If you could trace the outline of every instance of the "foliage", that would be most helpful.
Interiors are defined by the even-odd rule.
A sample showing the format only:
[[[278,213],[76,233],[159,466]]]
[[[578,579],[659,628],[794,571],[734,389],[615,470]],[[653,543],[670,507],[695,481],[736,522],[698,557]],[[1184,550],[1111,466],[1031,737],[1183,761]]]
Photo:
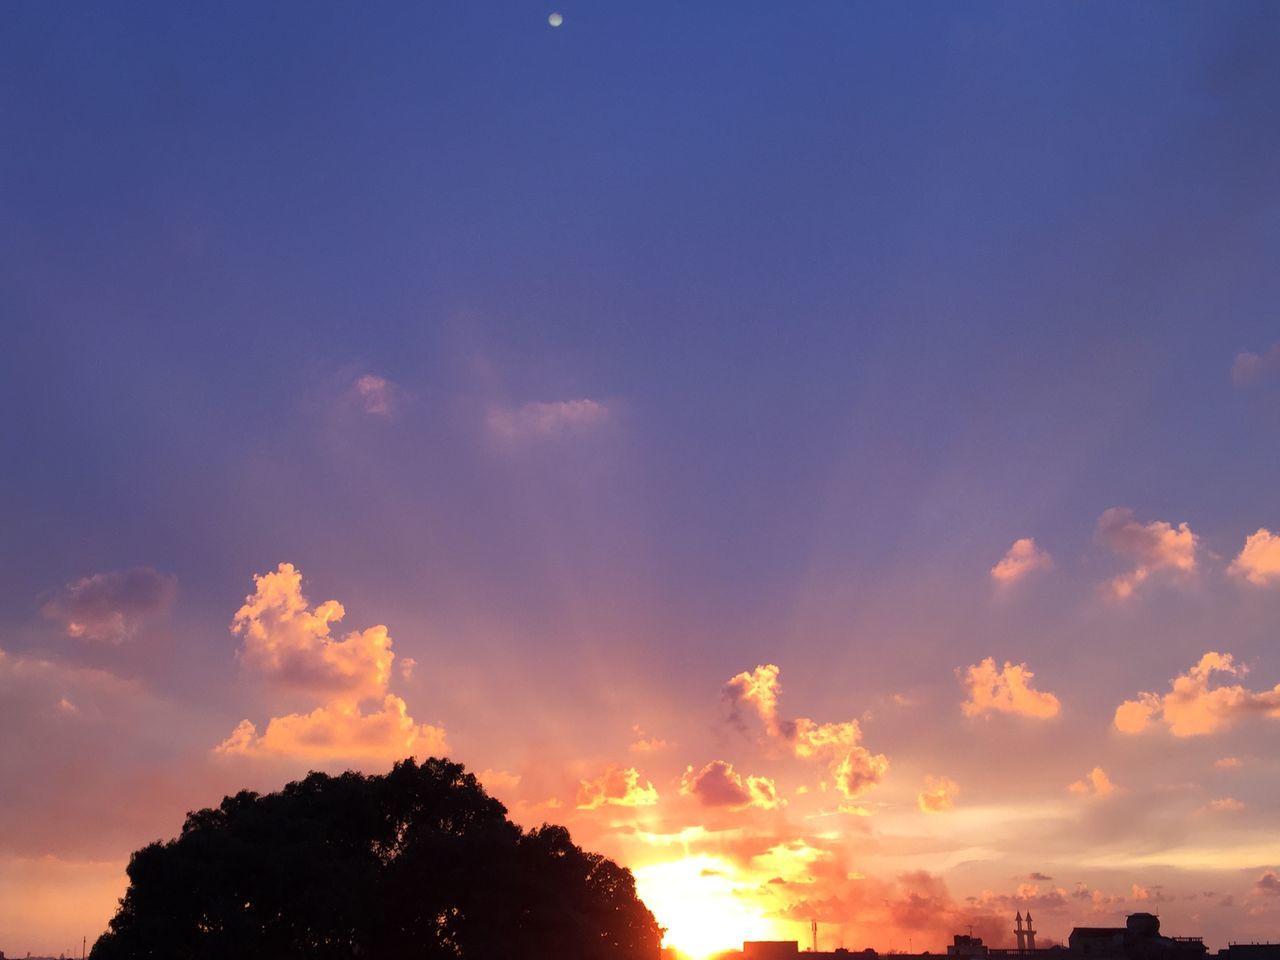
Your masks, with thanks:
[[[656,958],[661,931],[649,910],[637,899],[631,871],[574,845],[564,827],[546,825],[526,833],[506,818],[506,810],[459,764],[432,758],[419,765],[409,758],[381,776],[312,774],[274,794],[243,792],[224,799],[218,808],[189,813],[179,838],[147,846],[133,854],[128,869],[130,885],[110,928],[94,946],[91,960],[231,958],[238,960],[285,960],[289,958],[461,958],[475,960],[556,957],[565,960]]]

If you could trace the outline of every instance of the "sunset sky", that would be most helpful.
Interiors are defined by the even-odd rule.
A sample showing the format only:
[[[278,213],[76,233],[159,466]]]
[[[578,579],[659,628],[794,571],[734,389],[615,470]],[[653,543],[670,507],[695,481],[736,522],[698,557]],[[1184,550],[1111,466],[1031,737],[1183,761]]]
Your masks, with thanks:
[[[564,822],[578,842],[628,864],[672,943],[697,957],[751,939],[801,939],[816,918],[823,948],[940,949],[959,931],[1011,946],[1014,911],[1033,912],[1042,942],[1150,909],[1170,933],[1240,940],[1280,938],[1280,11],[1275,2],[711,2],[89,3],[0,4],[0,852],[0,951],[55,954],[95,939],[114,911],[130,851],[179,831],[185,813],[242,787],[272,790],[312,769],[385,771],[396,758],[445,754],[468,765],[523,825]]]

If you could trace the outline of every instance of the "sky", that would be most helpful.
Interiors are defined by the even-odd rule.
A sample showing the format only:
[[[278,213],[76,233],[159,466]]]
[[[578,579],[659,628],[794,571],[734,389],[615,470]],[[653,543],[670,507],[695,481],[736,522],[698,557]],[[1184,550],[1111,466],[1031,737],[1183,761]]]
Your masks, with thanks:
[[[385,771],[396,758],[446,754],[473,769],[519,824],[566,823],[578,842],[628,864],[673,945],[697,958],[748,939],[801,939],[816,919],[822,948],[941,949],[956,932],[1011,946],[1013,914],[1032,912],[1043,943],[1149,909],[1170,933],[1226,941],[1275,938],[1280,918],[1280,684],[1280,272],[1280,7],[1267,2],[984,2],[486,3],[10,3],[0,5],[0,456],[0,950],[57,954],[101,933],[123,892],[129,852],[179,831],[184,815],[243,787],[269,791],[314,769]]]

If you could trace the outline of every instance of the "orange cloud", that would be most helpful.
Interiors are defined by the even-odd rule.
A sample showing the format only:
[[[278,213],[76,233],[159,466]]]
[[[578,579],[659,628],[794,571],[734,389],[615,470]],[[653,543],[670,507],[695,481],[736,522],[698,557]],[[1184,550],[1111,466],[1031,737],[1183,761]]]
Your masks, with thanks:
[[[925,789],[918,794],[917,800],[919,809],[925,814],[938,814],[954,808],[955,797],[960,791],[959,785],[949,778],[928,776],[926,780]]]
[[[1115,711],[1114,724],[1118,731],[1128,734],[1140,733],[1156,722],[1163,722],[1174,736],[1183,737],[1213,734],[1228,728],[1243,716],[1262,713],[1270,717],[1280,717],[1280,684],[1270,690],[1254,692],[1239,684],[1210,686],[1214,674],[1242,677],[1247,673],[1247,666],[1236,663],[1231,655],[1209,651],[1188,672],[1173,679],[1170,691],[1162,696],[1147,692],[1140,693],[1137,699],[1124,701]]]
[[[118,643],[133,637],[147,620],[168,612],[176,596],[176,578],[147,567],[138,567],[130,570],[91,575],[71,582],[43,606],[42,611],[46,617],[61,623],[68,636],[94,641]]]
[[[1051,569],[1053,565],[1052,557],[1045,551],[1037,546],[1034,538],[1022,538],[1015,541],[1000,561],[990,569],[991,575],[998,585],[1012,585],[1037,570]]]
[[[1024,665],[1007,662],[998,671],[993,658],[988,657],[978,664],[967,667],[962,682],[968,695],[960,707],[966,716],[972,717],[997,713],[1007,713],[1036,718],[1052,718],[1060,712],[1060,702],[1054,694],[1035,690],[1031,683],[1035,674]]]
[[[334,701],[305,714],[293,714],[272,718],[261,736],[251,721],[243,720],[228,738],[214,749],[219,754],[259,757],[291,757],[316,760],[394,761],[411,755],[420,758],[446,753],[445,731],[439,727],[416,723],[408,714],[405,701],[388,693],[377,712],[364,713],[354,701]]]
[[[741,809],[754,806],[763,809],[774,809],[787,803],[778,794],[775,782],[771,778],[756,776],[741,776],[729,762],[717,760],[709,763],[696,773],[691,765],[687,767],[682,777],[680,790],[681,794],[696,797],[703,806]]]
[[[765,664],[732,677],[724,687],[724,698],[729,705],[731,721],[740,726],[744,724],[741,712],[744,705],[753,708],[761,720],[768,737],[785,741],[796,757],[827,762],[838,787],[847,799],[854,799],[883,779],[889,767],[889,760],[884,754],[873,754],[860,744],[862,733],[857,721],[818,723],[806,717],[786,721],[779,716],[780,668],[773,664]]]
[[[642,783],[639,772],[634,768],[621,768],[611,764],[601,775],[592,780],[581,780],[576,800],[577,809],[590,810],[608,805],[634,807],[655,805],[659,799],[657,791],[649,780]]]
[[[1260,528],[1247,538],[1244,547],[1227,569],[1230,574],[1257,586],[1280,584],[1280,534],[1274,534],[1265,528]]]
[[[1105,771],[1100,767],[1094,767],[1085,777],[1069,785],[1068,790],[1076,795],[1100,797],[1108,796],[1116,791],[1116,786]]]
[[[383,624],[350,633],[340,641],[330,637],[330,624],[341,620],[345,614],[343,605],[331,599],[310,610],[301,588],[301,574],[291,563],[280,563],[276,572],[254,577],[255,591],[234,616],[231,631],[244,637],[240,657],[243,664],[284,685],[356,699],[381,695],[387,687],[394,658],[387,629]]]
[[[344,608],[334,599],[310,609],[301,589],[301,573],[290,563],[281,563],[275,572],[255,577],[255,591],[235,615],[231,629],[242,636],[241,662],[280,684],[326,696],[326,702],[310,712],[273,717],[260,735],[255,724],[246,719],[214,751],[221,754],[257,757],[286,756],[311,759],[392,760],[411,755],[422,757],[445,752],[445,732],[440,727],[414,722],[403,699],[388,692],[394,655],[388,629],[382,625],[351,632],[341,642],[330,637],[330,624],[343,618]],[[401,672],[407,676],[417,664],[406,657]],[[377,700],[381,707],[366,712],[361,703]]]
[[[632,729],[636,738],[629,746],[630,752],[641,754],[648,754],[660,752],[671,746],[669,742],[655,736],[647,736],[640,726],[636,725]]]
[[[1218,759],[1214,763],[1214,767],[1220,769],[1237,769],[1243,766],[1242,760],[1238,757],[1231,756]]]
[[[1139,522],[1131,509],[1118,507],[1106,510],[1097,521],[1096,539],[1119,555],[1136,562],[1133,569],[1112,579],[1108,585],[1111,593],[1120,600],[1129,597],[1137,586],[1146,581],[1152,573],[1162,571],[1189,574],[1196,570],[1198,538],[1184,521],[1176,528],[1164,521]]]

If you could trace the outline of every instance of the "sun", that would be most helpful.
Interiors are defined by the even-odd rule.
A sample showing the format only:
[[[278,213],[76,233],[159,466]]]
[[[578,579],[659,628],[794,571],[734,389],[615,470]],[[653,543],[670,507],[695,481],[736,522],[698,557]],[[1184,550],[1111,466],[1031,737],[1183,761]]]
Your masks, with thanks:
[[[740,948],[743,940],[770,939],[778,934],[773,923],[739,894],[742,890],[754,888],[755,884],[735,880],[736,871],[732,864],[712,856],[696,855],[672,861],[657,862],[633,869],[639,895],[665,929],[664,944],[695,960],[703,960],[720,951]]]

